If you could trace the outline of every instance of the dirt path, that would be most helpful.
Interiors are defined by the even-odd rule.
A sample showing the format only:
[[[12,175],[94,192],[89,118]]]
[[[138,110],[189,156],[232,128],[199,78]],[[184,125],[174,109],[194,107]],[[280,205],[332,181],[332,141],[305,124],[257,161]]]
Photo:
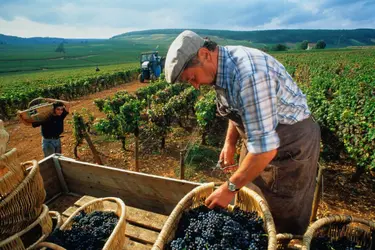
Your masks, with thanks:
[[[19,153],[21,161],[25,161],[33,159],[40,161],[44,157],[42,152],[41,141],[40,128],[33,128],[20,123],[17,121],[5,122],[5,128],[10,135],[10,141],[8,145],[9,148],[16,148]],[[74,139],[72,135],[71,114],[74,110],[80,111],[83,107],[93,112],[95,117],[104,117],[103,113],[99,112],[95,105],[93,104],[93,100],[97,98],[102,98],[114,95],[116,92],[125,90],[131,93],[135,92],[139,88],[147,85],[146,83],[142,84],[136,81],[130,83],[124,84],[111,89],[85,96],[76,100],[70,110],[70,113],[65,120],[63,137],[61,138],[63,154],[72,157],[72,152],[74,143]]]

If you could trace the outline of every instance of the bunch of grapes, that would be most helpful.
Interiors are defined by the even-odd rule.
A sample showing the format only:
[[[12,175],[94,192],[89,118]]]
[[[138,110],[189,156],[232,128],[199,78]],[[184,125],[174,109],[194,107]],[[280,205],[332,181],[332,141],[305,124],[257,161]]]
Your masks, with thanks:
[[[346,237],[345,236],[340,238],[336,240],[332,240],[330,237],[324,236],[319,236],[312,239],[310,249],[313,250],[363,250],[368,249],[368,247],[362,246],[357,245],[355,242],[350,240]]]
[[[205,206],[201,206],[183,213],[176,232],[175,239],[170,242],[167,246],[167,250],[188,249],[204,250],[239,249],[245,249],[260,250],[267,249],[268,237],[263,227],[263,221],[256,212],[245,212],[236,207],[231,213],[224,209],[218,208],[211,210]]]
[[[116,225],[118,221],[118,217],[115,213],[111,212],[94,211],[94,212],[87,214],[82,210],[78,215],[73,218],[73,222],[72,226],[70,230],[63,230],[57,229],[53,231],[51,235],[47,238],[46,242],[51,242],[61,246],[69,250],[71,249],[80,250],[97,250],[102,249],[105,243],[111,234]]]

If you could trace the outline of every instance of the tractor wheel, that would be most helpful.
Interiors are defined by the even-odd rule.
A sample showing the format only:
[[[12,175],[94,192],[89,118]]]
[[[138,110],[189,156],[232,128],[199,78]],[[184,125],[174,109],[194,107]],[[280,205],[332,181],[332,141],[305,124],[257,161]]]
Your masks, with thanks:
[[[156,76],[153,74],[151,74],[150,79],[151,81],[155,81],[156,80]]]
[[[144,78],[142,73],[138,75],[138,80],[142,83],[144,83]]]

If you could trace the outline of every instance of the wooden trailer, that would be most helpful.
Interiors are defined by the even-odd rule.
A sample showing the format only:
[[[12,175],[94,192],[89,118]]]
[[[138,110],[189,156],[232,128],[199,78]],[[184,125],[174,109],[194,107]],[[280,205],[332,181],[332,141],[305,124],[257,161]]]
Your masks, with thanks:
[[[68,218],[78,207],[95,198],[104,197],[117,197],[123,200],[127,207],[128,216],[125,237],[126,239],[124,249],[151,249],[168,216],[181,198],[191,190],[201,184],[192,182],[130,171],[78,161],[58,154],[54,154],[44,159],[39,162],[41,174],[44,181],[44,186],[47,194],[45,203],[49,206],[51,210],[59,209],[64,219]]]

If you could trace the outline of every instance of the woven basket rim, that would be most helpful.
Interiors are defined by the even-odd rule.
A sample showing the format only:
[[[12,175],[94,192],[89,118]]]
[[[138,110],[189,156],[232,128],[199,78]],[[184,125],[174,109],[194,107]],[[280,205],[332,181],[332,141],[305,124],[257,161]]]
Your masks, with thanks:
[[[20,115],[21,117],[21,115],[29,112],[33,110],[41,108],[45,108],[49,106],[53,106],[53,104],[51,103],[45,103],[41,104],[37,106],[33,106],[27,109],[23,110],[19,110],[17,111],[18,115]]]
[[[32,161],[27,161],[21,164],[25,165],[28,164],[32,164],[31,170],[20,184],[8,195],[0,202],[0,209],[3,207],[17,195],[28,182],[32,180],[37,173],[39,173],[39,166],[36,160],[30,160]]]
[[[16,148],[12,148],[12,149],[7,150],[4,154],[0,155],[0,159],[5,158],[5,156],[9,154],[13,154],[12,150],[13,151],[14,151],[18,150]]]
[[[0,242],[0,247],[1,247],[24,235],[24,234],[28,232],[36,226],[41,222],[43,218],[50,215],[48,205],[47,207],[44,203],[43,206],[43,208],[41,213],[36,220],[21,231],[11,236]],[[48,236],[42,234],[42,235],[37,241],[30,246],[34,245],[39,242],[46,238]]]
[[[0,201],[4,200],[6,196],[12,193],[15,188],[24,180],[26,173],[26,168],[20,164],[20,160],[18,158],[18,152],[16,148],[14,148],[1,155],[0,156],[0,160],[1,164],[0,169],[7,170],[4,174],[0,176]]]
[[[315,234],[318,230],[324,226],[329,225],[335,223],[344,223],[342,224],[357,223],[362,224],[368,226],[371,230],[375,230],[375,222],[370,220],[365,219],[349,215],[336,214],[338,215],[334,215],[326,216],[316,221],[309,226],[303,237],[302,250],[306,250],[310,249],[310,245],[312,240],[313,239]]]
[[[154,250],[158,250],[165,246],[167,240],[166,240],[175,229],[171,229],[172,223],[176,221],[178,217],[180,217],[183,211],[185,211],[184,206],[186,207],[186,204],[192,204],[196,198],[200,199],[205,198],[204,194],[208,192],[213,193],[215,185],[214,181],[209,183],[202,184],[195,188],[185,195],[176,206],[164,224],[162,229],[159,235],[152,248]],[[263,218],[264,224],[265,229],[268,235],[268,250],[276,249],[277,244],[276,235],[276,231],[272,215],[269,209],[267,204],[260,195],[259,195],[254,191],[244,186],[236,195],[235,202],[234,206],[230,205],[226,208],[231,211],[233,207],[236,207],[238,201],[238,197],[243,195],[251,197],[255,201],[257,206],[263,214],[258,214]],[[196,197],[198,196],[204,196],[202,197]]]
[[[17,150],[16,148],[13,148],[9,150],[8,151],[1,155],[0,156],[0,161],[10,157],[11,157],[15,156],[13,155],[16,154]],[[1,165],[0,168],[2,168]]]
[[[40,97],[38,97],[34,99],[29,102],[27,108],[28,106],[28,109],[32,108],[32,103],[38,100],[42,100],[46,101],[46,98]],[[49,104],[49,102],[45,103],[47,104]],[[43,104],[44,104],[44,103],[40,103]]]

